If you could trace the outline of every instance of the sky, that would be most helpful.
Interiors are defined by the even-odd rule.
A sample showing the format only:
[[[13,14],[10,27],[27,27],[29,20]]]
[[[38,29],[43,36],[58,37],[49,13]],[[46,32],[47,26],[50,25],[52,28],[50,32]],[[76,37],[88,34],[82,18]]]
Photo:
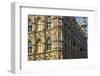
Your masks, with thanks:
[[[81,27],[82,24],[82,17],[80,16],[76,16],[78,17],[75,17],[76,20]],[[87,27],[86,28],[86,32],[88,32],[88,17],[86,17],[86,23]]]

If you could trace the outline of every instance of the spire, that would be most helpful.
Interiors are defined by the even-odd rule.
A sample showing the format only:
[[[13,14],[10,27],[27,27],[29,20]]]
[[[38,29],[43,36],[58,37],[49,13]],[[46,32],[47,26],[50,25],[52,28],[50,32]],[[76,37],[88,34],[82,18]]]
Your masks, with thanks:
[[[86,25],[87,27],[86,22],[86,17],[82,17],[82,25],[81,25],[83,33],[84,32],[86,32]]]

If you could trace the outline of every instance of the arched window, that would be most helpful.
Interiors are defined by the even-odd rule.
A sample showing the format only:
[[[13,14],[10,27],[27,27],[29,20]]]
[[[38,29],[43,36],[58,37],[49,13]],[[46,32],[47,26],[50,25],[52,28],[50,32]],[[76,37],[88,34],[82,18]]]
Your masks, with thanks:
[[[51,38],[48,38],[47,43],[47,50],[51,50],[51,44],[52,46]]]
[[[41,40],[39,40],[37,46],[37,52],[39,53],[43,52],[43,46],[41,45],[43,45]]]
[[[51,27],[51,18],[52,17],[48,16],[48,19],[47,26],[49,30]]]
[[[62,35],[62,31],[59,32],[58,34],[58,40],[59,40],[59,48],[63,48],[63,35]],[[60,29],[61,30],[61,29]]]
[[[28,41],[28,53],[32,53],[32,42],[30,41]]]
[[[63,41],[62,31],[58,33],[58,37],[59,41]]]
[[[42,31],[43,23],[41,19],[39,19],[38,22],[38,31]]]

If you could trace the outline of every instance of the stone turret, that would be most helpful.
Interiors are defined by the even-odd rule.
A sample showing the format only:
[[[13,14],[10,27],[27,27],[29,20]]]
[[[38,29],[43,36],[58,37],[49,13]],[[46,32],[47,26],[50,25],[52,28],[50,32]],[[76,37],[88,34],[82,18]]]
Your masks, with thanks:
[[[83,33],[84,32],[86,32],[86,25],[87,27],[86,22],[86,17],[82,17],[82,25],[81,25]]]
[[[86,17],[82,17],[82,23],[81,27],[83,32],[84,32],[86,37],[87,37],[86,26],[87,28]]]

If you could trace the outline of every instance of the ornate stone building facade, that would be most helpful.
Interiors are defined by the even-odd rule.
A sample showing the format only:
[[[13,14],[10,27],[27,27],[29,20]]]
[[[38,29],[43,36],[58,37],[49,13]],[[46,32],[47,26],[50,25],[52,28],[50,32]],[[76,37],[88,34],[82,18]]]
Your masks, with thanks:
[[[86,31],[84,30],[86,25],[85,22],[85,16],[84,19],[84,24],[80,27],[74,17],[57,16],[45,16],[33,15],[29,15],[28,18],[28,59],[29,61],[34,60],[45,60],[60,59],[64,59],[81,58],[87,58],[87,40]]]

